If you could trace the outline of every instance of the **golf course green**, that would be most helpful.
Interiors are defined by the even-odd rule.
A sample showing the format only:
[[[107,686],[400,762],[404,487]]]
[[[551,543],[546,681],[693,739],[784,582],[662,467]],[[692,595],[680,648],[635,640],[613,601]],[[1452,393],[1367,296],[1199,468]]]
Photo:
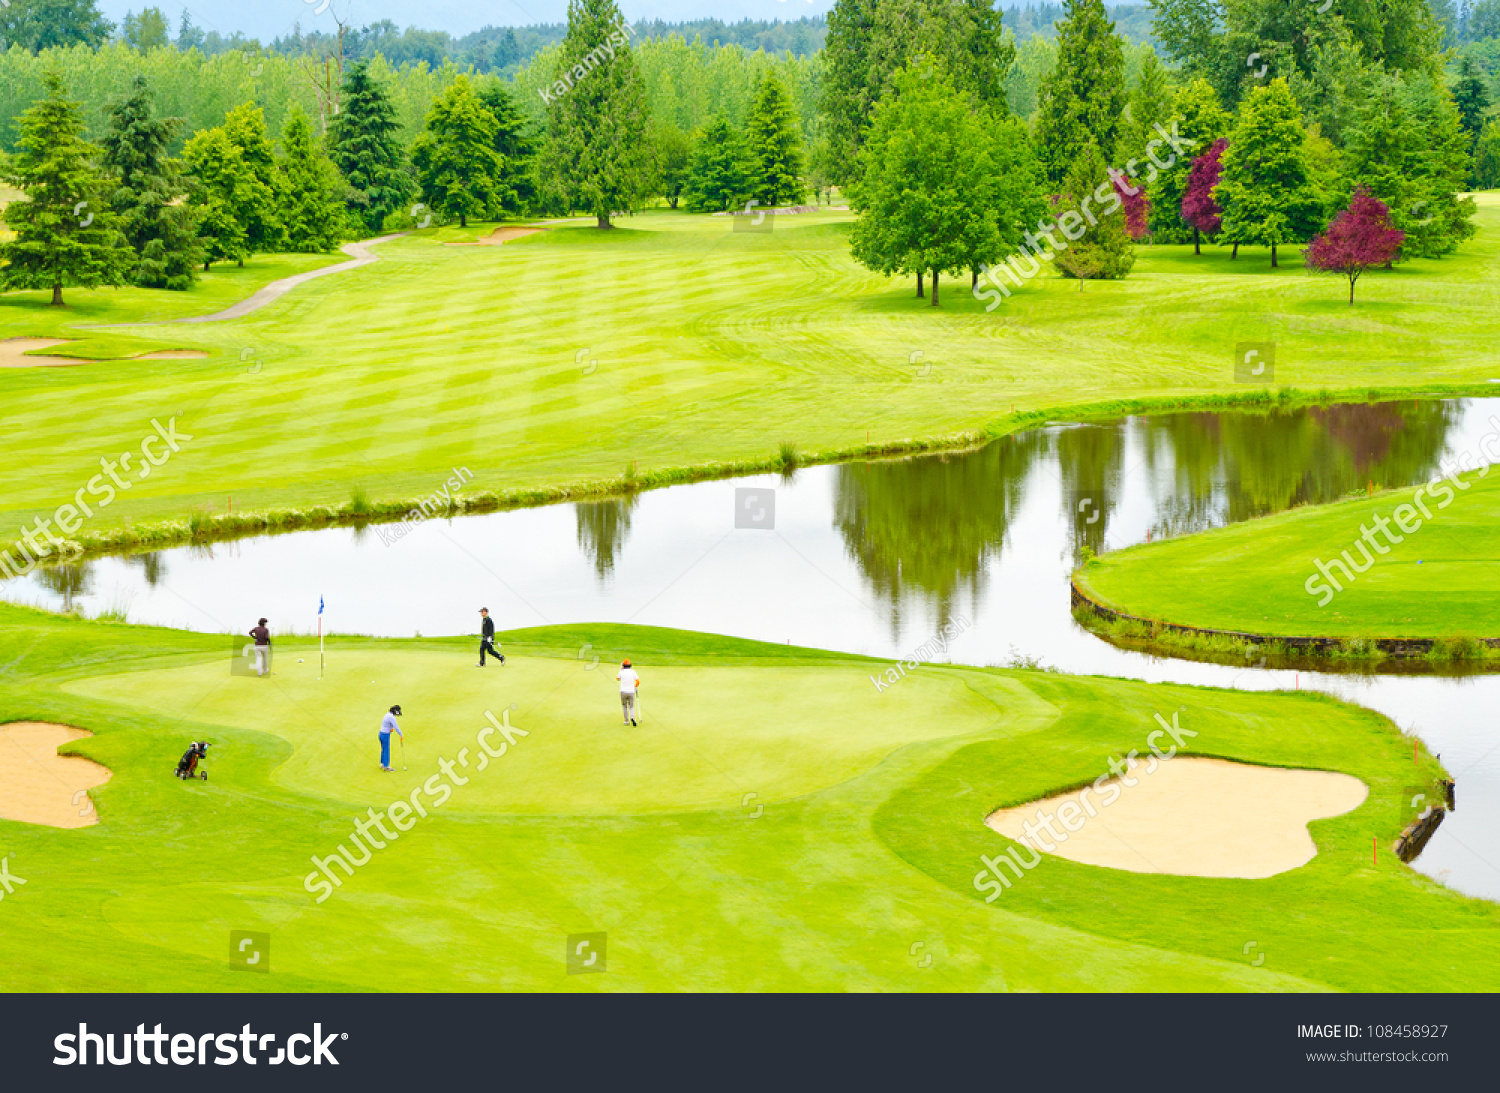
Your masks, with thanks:
[[[1456,894],[1398,861],[1388,847],[1413,814],[1413,786],[1433,793],[1442,768],[1381,716],[1321,695],[1230,691],[1018,670],[923,666],[880,691],[869,680],[885,662],[686,632],[599,624],[502,634],[509,664],[476,669],[470,640],[331,639],[321,681],[315,643],[279,642],[271,677],[231,675],[228,638],[0,607],[0,722],[57,722],[94,733],[61,749],[104,764],[114,776],[92,794],[100,822],[73,830],[0,820],[0,856],[19,883],[0,902],[0,988],[7,990],[347,991],[352,990],[1071,990],[1356,991],[1493,990],[1500,986],[1500,906]],[[988,813],[1094,780],[1168,718],[1186,730],[1184,752],[1260,765],[1342,771],[1370,791],[1354,811],[1309,825],[1318,853],[1306,865],[1259,880],[1138,873],[1078,864],[1050,855],[990,903],[974,883],[982,860],[1016,846],[983,824]],[[355,823],[414,797],[427,807],[332,887],[312,861],[354,847]],[[562,960],[567,934],[607,932],[608,974],[569,976]],[[270,934],[270,975],[233,971],[227,959],[230,930]],[[613,666],[628,654],[643,675],[641,726],[621,726]],[[375,732],[387,705],[400,702],[406,739],[391,774],[379,772]],[[209,740],[208,781],[180,782],[171,771],[190,740]],[[450,792],[440,804],[426,786],[441,776]]]
[[[1150,621],[1275,637],[1330,637],[1349,643],[1387,639],[1426,639],[1460,644],[1474,657],[1481,651],[1475,638],[1500,637],[1500,577],[1490,553],[1500,521],[1500,478],[1484,469],[1431,485],[1389,490],[1328,505],[1303,507],[1193,535],[1136,545],[1095,558],[1074,575],[1079,588],[1106,608]]]
[[[648,210],[608,232],[573,222],[496,246],[448,246],[487,235],[493,225],[423,230],[380,244],[376,263],[304,284],[267,306],[232,322],[100,329],[101,324],[212,313],[270,280],[337,257],[253,257],[242,270],[220,267],[189,293],[68,289],[68,309],[47,308],[42,292],[0,297],[0,325],[8,334],[80,338],[57,353],[114,358],[162,348],[205,350],[207,359],[0,369],[0,399],[28,460],[0,469],[0,499],[12,523],[51,513],[112,458],[173,415],[189,441],[169,465],[93,516],[82,533],[214,513],[348,505],[356,490],[373,500],[426,496],[460,465],[474,474],[468,493],[574,485],[734,462],[769,464],[784,441],[806,457],[1011,429],[1057,407],[1108,409],[1264,395],[1264,387],[1234,381],[1236,342],[1276,342],[1273,387],[1365,398],[1369,390],[1472,390],[1492,379],[1500,318],[1480,289],[1500,272],[1500,194],[1479,195],[1478,236],[1453,255],[1370,272],[1352,309],[1338,279],[1312,274],[1290,250],[1276,270],[1257,248],[1141,247],[1128,280],[1079,282],[1043,275],[988,312],[962,282],[949,282],[937,309],[908,282],[862,271],[847,252],[851,213],[828,211],[776,218],[772,232],[734,232],[727,218]],[[92,407],[87,438],[77,435],[79,405]]]

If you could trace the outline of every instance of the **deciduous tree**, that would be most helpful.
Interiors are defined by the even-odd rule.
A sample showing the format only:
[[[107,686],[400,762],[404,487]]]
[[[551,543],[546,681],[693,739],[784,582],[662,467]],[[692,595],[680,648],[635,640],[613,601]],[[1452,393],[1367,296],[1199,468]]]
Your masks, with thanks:
[[[1254,243],[1270,247],[1272,268],[1276,268],[1278,245],[1307,241],[1316,230],[1321,203],[1311,180],[1305,149],[1306,136],[1295,101],[1284,79],[1278,78],[1268,86],[1256,88],[1246,100],[1222,160],[1222,177],[1214,196],[1223,209],[1222,240],[1235,246]]]
[[[1227,139],[1221,138],[1213,143],[1206,152],[1192,161],[1186,191],[1181,202],[1181,217],[1193,230],[1195,254],[1201,254],[1200,239],[1202,235],[1216,236],[1222,226],[1222,209],[1214,198],[1214,191],[1220,180],[1223,154],[1228,144]]]
[[[1349,285],[1349,305],[1353,305],[1355,284],[1362,273],[1372,266],[1389,264],[1400,250],[1405,235],[1392,225],[1389,211],[1384,203],[1358,188],[1346,209],[1337,216],[1324,232],[1315,237],[1304,252],[1308,266],[1317,270],[1341,273],[1347,277]]]

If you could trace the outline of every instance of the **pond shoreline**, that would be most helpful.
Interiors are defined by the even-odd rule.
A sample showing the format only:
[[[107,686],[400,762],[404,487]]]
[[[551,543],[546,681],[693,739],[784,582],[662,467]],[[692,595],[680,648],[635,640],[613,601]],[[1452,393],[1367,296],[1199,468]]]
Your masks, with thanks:
[[[106,555],[139,553],[186,545],[204,545],[263,535],[341,526],[354,527],[403,522],[417,509],[426,519],[524,509],[575,501],[603,501],[669,486],[767,473],[793,474],[799,467],[970,451],[1004,437],[1061,421],[1076,423],[1154,413],[1229,410],[1287,411],[1307,406],[1358,405],[1401,399],[1442,399],[1495,396],[1494,384],[1474,384],[1305,392],[1290,388],[1190,396],[1159,396],[1065,405],[1007,414],[978,429],[926,438],[908,438],[822,451],[725,462],[712,461],[637,473],[631,467],[621,477],[453,496],[445,509],[433,512],[427,498],[388,498],[329,505],[223,513],[191,509],[185,517],[134,524],[64,540],[71,552],[67,558],[52,558],[34,567],[74,563]],[[0,554],[20,550],[29,557],[20,539],[0,543]]]

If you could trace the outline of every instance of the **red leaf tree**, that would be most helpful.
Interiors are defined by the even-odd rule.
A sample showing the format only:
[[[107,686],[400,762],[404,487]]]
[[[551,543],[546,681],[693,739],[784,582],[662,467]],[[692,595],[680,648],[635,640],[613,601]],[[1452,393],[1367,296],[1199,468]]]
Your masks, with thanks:
[[[1114,176],[1114,188],[1121,201],[1125,217],[1126,231],[1132,240],[1140,240],[1149,232],[1148,226],[1150,203],[1143,187],[1135,180],[1120,174]]]
[[[1222,156],[1229,143],[1226,138],[1215,141],[1206,152],[1194,159],[1191,165],[1180,209],[1181,219],[1193,229],[1194,235],[1195,254],[1201,254],[1200,234],[1211,235],[1217,234],[1222,225],[1222,209],[1213,198],[1213,190],[1218,184],[1222,167]]]
[[[1394,260],[1405,238],[1404,233],[1392,226],[1388,207],[1361,187],[1354,192],[1349,204],[1305,250],[1304,255],[1309,266],[1320,271],[1343,273],[1349,280],[1349,304],[1353,305],[1355,281],[1370,266],[1386,264]]]

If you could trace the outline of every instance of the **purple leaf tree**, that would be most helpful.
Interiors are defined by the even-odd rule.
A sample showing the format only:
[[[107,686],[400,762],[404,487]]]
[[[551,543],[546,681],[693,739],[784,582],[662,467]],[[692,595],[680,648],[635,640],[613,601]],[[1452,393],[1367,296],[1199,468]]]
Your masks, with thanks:
[[[1222,226],[1222,209],[1213,198],[1213,190],[1218,184],[1222,167],[1221,160],[1229,141],[1221,138],[1215,141],[1205,153],[1195,158],[1191,165],[1180,209],[1181,219],[1193,229],[1195,254],[1201,254],[1200,234],[1215,235]]]
[[[1355,283],[1364,270],[1372,266],[1386,264],[1394,260],[1405,238],[1404,233],[1392,226],[1388,207],[1361,187],[1354,192],[1349,204],[1305,250],[1304,255],[1309,266],[1320,271],[1343,273],[1349,280],[1349,304],[1353,305]]]
[[[1144,187],[1135,180],[1118,174],[1114,179],[1114,188],[1121,201],[1125,217],[1126,231],[1132,240],[1140,240],[1149,232],[1148,224],[1150,205]]]

